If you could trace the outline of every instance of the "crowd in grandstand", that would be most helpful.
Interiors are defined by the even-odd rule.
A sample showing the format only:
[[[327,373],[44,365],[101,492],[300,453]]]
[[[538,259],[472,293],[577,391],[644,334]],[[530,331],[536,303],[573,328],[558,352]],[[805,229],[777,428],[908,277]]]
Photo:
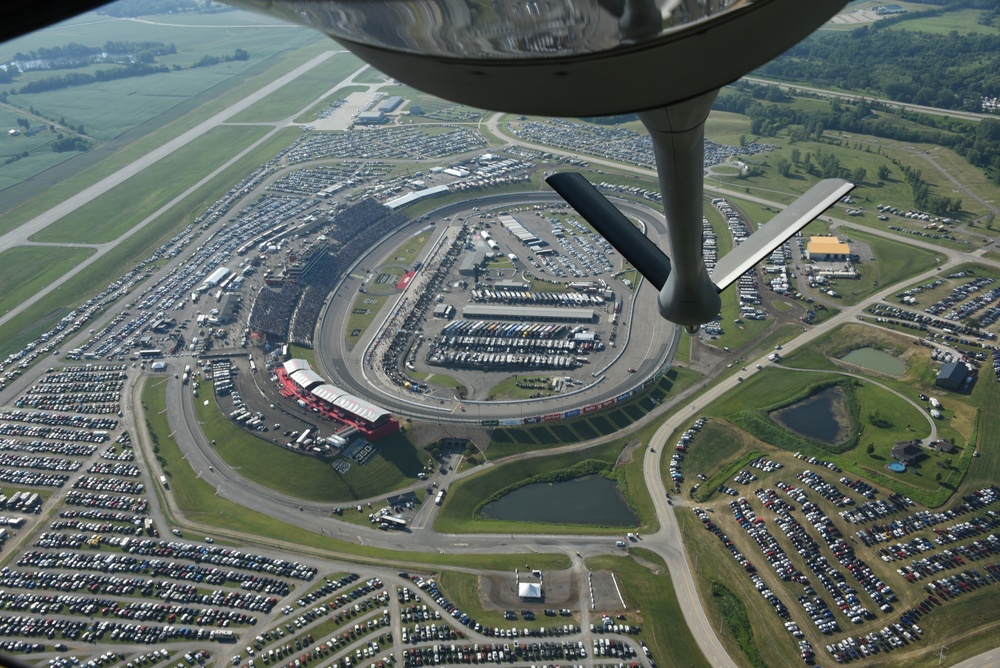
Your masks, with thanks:
[[[291,283],[284,283],[279,290],[267,287],[262,288],[257,296],[250,314],[249,325],[250,329],[279,340],[287,340],[288,327],[291,317],[302,291],[299,286]]]
[[[298,345],[312,346],[313,333],[324,301],[339,279],[344,269],[350,265],[381,238],[392,230],[404,224],[408,220],[404,214],[395,212],[372,199],[365,199],[338,214],[327,236],[336,242],[336,250],[322,258],[304,278],[304,290],[293,320],[289,340]]]

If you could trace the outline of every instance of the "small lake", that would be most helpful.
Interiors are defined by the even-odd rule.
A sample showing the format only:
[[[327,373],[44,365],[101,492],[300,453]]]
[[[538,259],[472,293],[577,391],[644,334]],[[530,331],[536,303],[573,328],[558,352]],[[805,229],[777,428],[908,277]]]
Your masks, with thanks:
[[[617,483],[599,475],[592,475],[556,483],[537,483],[523,486],[484,506],[480,512],[483,518],[516,521],[530,521],[551,523],[630,527],[638,524],[638,519],[626,502]]]
[[[842,358],[843,361],[875,371],[895,376],[899,376],[903,374],[906,368],[905,361],[874,348],[866,347],[853,350]]]
[[[770,417],[786,428],[806,437],[830,444],[836,444],[846,439],[850,432],[850,423],[845,396],[839,386],[834,385],[814,394],[799,402],[770,414]]]

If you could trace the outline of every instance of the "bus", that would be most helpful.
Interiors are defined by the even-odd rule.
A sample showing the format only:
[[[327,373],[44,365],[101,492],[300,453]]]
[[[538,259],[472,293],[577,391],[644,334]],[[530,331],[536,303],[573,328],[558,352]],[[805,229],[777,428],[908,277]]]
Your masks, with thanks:
[[[144,350],[139,350],[139,357],[147,359],[150,358],[155,358],[162,357],[163,355],[162,351],[158,349],[148,349]]]

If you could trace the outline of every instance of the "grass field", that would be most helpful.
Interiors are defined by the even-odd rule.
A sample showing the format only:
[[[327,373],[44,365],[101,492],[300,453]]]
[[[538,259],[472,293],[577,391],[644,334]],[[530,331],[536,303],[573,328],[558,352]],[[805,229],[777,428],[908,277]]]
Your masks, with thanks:
[[[496,429],[492,432],[491,439],[486,451],[486,457],[492,461],[511,455],[554,446],[606,437],[626,428],[659,405],[671,392],[678,393],[698,379],[700,374],[683,368],[672,368],[641,394],[631,398],[628,401],[592,414],[555,422],[515,427],[507,427]]]
[[[694,443],[685,454],[683,468],[689,483],[697,483],[697,474],[702,473],[710,479],[731,461],[758,446],[757,441],[747,433],[721,420],[708,420],[694,439]],[[664,456],[661,460],[661,475],[665,481],[669,481],[669,458]],[[668,442],[668,447],[675,443],[686,428],[675,433]]]
[[[143,410],[158,464],[169,480],[171,494],[183,520],[214,528],[221,534],[240,539],[243,546],[252,542],[258,545],[290,545],[327,557],[334,555],[345,559],[394,564],[398,566],[421,565],[470,567],[493,570],[512,570],[524,561],[521,555],[485,555],[463,554],[453,555],[377,549],[337,540],[306,531],[218,497],[213,487],[199,478],[191,468],[170,435],[171,431],[165,415],[165,380],[150,380],[142,390]],[[532,557],[538,568],[561,569],[570,566],[566,555],[537,553]],[[164,494],[163,490],[157,489],[156,494]]]
[[[88,26],[76,26],[69,35],[65,33],[55,41],[58,46],[73,41],[89,44],[103,44],[108,40],[147,40],[178,44],[178,54],[159,58],[158,62],[167,66],[179,65],[182,69],[153,75],[102,82],[41,93],[12,96],[8,101],[24,109],[33,107],[41,114],[53,119],[65,118],[72,125],[83,125],[89,135],[99,140],[109,140],[162,114],[193,97],[205,94],[229,80],[243,76],[246,72],[277,55],[316,39],[315,35],[303,28],[250,29],[242,31],[219,27],[207,27],[186,31],[170,27],[145,25],[130,21],[111,21]],[[226,62],[211,66],[191,69],[191,65],[203,55],[220,56],[231,55],[237,47],[250,52],[250,60]],[[23,47],[26,51],[50,40],[38,33],[16,42],[30,41],[32,45]],[[109,98],[116,101],[115,114],[107,114],[106,103]],[[191,33],[186,43],[184,32]]]
[[[896,441],[927,437],[929,425],[925,414],[898,396],[869,382],[852,381],[850,401],[856,402],[857,438],[835,449],[794,435],[774,425],[766,415],[768,411],[807,395],[816,384],[834,380],[835,376],[819,373],[801,374],[776,368],[768,368],[748,379],[738,392],[730,393],[703,411],[709,415],[735,422],[767,443],[835,462],[844,469],[900,492],[928,506],[937,507],[946,502],[960,483],[965,471],[973,462],[971,445],[977,441],[977,422],[990,419],[980,415],[987,399],[986,383],[980,382],[971,396],[945,392],[933,385],[935,370],[930,366],[928,349],[913,347],[909,339],[885,330],[859,325],[848,325],[820,339],[807,349],[794,353],[783,361],[784,366],[822,370],[846,369],[864,377],[864,369],[838,363],[837,358],[856,348],[872,346],[906,358],[907,372],[899,379],[873,374],[876,381],[913,400],[920,391],[938,397],[944,404],[944,419],[936,421],[939,437],[948,439],[957,446],[957,452],[949,458],[931,450],[917,467],[900,474],[888,472],[884,466],[891,459],[889,452]],[[699,452],[694,447],[686,460],[685,470],[689,475],[700,471],[692,467],[691,460],[698,464]],[[728,435],[722,439],[715,438],[713,447],[729,452],[719,441],[734,442],[734,436]],[[698,494],[703,499],[719,481],[711,481]],[[734,457],[747,450],[730,445]],[[866,451],[869,445],[874,449],[871,455]]]
[[[222,126],[214,129],[130,178],[101,196],[51,224],[33,236],[32,241],[60,243],[104,243],[113,241],[195,183],[267,133],[271,128],[244,126]]]
[[[495,384],[489,391],[489,400],[504,400],[533,398],[540,396],[551,396],[558,393],[552,388],[551,381],[556,378],[555,373],[550,376],[534,374],[528,375],[520,374],[515,377],[509,377]]]
[[[379,296],[371,294],[359,294],[355,300],[347,320],[344,333],[345,341],[348,349],[352,349],[366,332],[369,327],[380,315],[382,308],[390,296]],[[383,319],[386,314],[382,314]]]
[[[5,267],[0,277],[0,315],[7,313],[91,256],[95,251],[89,248],[76,248],[45,246],[18,246],[0,253],[0,266]]]
[[[296,453],[261,439],[239,428],[225,416],[213,400],[207,406],[202,402],[195,402],[197,418],[206,439],[217,442],[216,450],[231,466],[238,467],[241,475],[257,483],[294,497],[315,501],[330,502],[347,502],[384,494],[417,481],[416,475],[423,470],[427,460],[426,454],[412,444],[403,432],[382,438],[378,444],[382,452],[364,467],[353,464],[345,475],[338,474],[327,461]],[[205,395],[211,396],[211,384],[205,384]]]
[[[658,666],[687,667],[709,666],[685,622],[669,572],[663,560],[653,552],[640,548],[631,548],[629,557],[608,556],[588,558],[585,563],[593,571],[610,571],[614,573],[628,608],[628,615],[635,615],[634,621],[644,628],[640,637],[646,642]]]
[[[2,208],[8,211],[0,222],[0,231],[8,230],[48,209],[53,201],[62,201],[205,120],[329,48],[329,41],[306,31],[300,33],[301,42],[294,39],[246,71],[228,78],[208,90],[199,93],[185,88],[185,96],[168,109],[129,129],[124,121],[114,121],[114,114],[107,114],[104,97],[95,96],[92,102],[96,113],[106,123],[118,123],[121,127],[113,142],[106,144],[61,164],[31,184],[22,184],[16,196],[4,197]],[[62,45],[56,28],[33,34],[31,38],[54,37]],[[65,116],[69,123],[87,122],[74,118],[62,108],[56,118]],[[141,33],[144,25],[123,20],[120,24],[131,24],[131,29]],[[208,36],[196,30],[181,32],[190,36],[201,33],[203,38]],[[107,37],[98,35],[102,45]],[[122,81],[142,81],[137,78]],[[172,36],[179,36],[175,29]]]

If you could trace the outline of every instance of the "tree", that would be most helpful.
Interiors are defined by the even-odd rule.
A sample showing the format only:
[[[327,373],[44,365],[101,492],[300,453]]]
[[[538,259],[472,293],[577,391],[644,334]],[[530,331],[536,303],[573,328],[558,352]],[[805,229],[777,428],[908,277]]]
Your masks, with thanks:
[[[791,151],[791,161],[794,165],[798,165],[801,158],[801,151],[797,148],[793,148]]]
[[[853,181],[857,184],[863,183],[865,178],[867,174],[867,170],[863,167],[857,167],[853,172]]]
[[[885,165],[881,165],[878,169],[878,179],[883,181],[888,180],[892,170]]]
[[[869,442],[867,446],[866,451],[869,456],[874,454],[875,448],[873,443]]]
[[[790,176],[791,170],[791,164],[788,159],[783,158],[779,158],[776,164],[776,168],[780,175],[786,178]]]

